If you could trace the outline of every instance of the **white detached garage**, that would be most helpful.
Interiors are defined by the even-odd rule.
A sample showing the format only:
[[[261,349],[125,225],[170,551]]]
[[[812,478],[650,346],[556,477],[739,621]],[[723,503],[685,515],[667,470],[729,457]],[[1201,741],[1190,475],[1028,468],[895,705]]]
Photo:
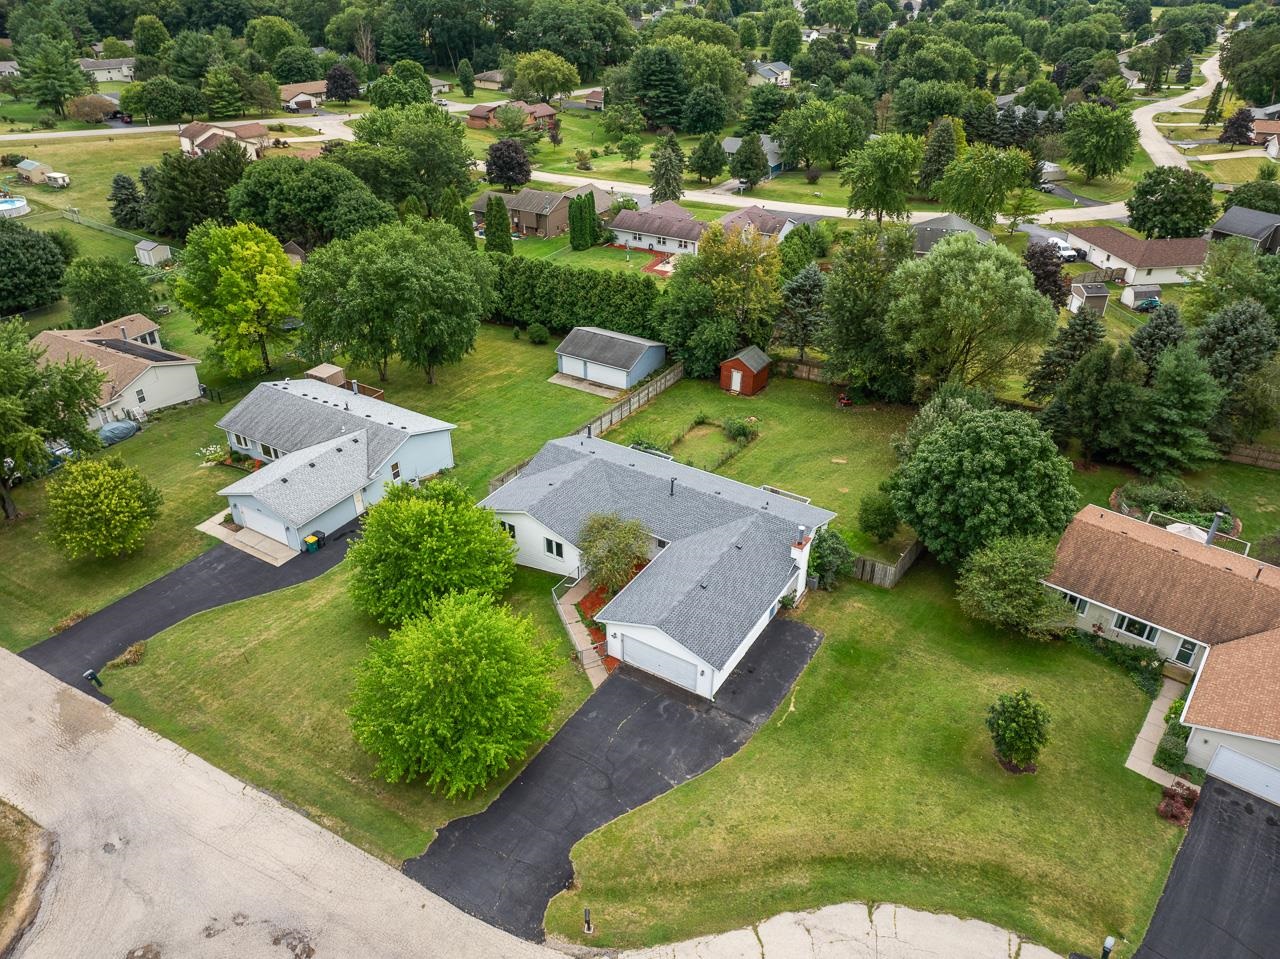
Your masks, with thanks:
[[[619,389],[631,388],[665,363],[665,345],[659,342],[595,327],[577,327],[568,334],[557,348],[558,371],[562,374]]]

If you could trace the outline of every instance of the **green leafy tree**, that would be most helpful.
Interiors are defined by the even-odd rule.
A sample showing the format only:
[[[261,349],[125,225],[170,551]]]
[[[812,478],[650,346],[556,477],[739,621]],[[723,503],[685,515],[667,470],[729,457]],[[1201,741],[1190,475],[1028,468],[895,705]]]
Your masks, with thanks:
[[[209,118],[213,120],[230,119],[241,115],[244,111],[241,87],[228,67],[216,67],[206,74],[203,89],[203,94]]]
[[[1053,569],[1056,544],[1052,538],[1035,536],[1009,536],[996,539],[971,554],[964,564],[958,577],[956,597],[961,608],[969,615],[1007,629],[1023,632],[1035,638],[1046,638],[1065,629],[1072,621],[1072,610],[1060,595],[1042,585]]]
[[[764,152],[761,137],[757,134],[750,134],[742,139],[738,149],[729,160],[729,173],[737,179],[747,191],[753,189],[768,176],[770,168],[767,158]]]
[[[1093,103],[1080,103],[1067,112],[1063,143],[1068,161],[1081,169],[1087,183],[1099,177],[1110,177],[1124,169],[1132,160],[1138,145],[1138,132],[1129,112]]]
[[[879,543],[885,543],[896,535],[901,525],[890,494],[883,488],[866,493],[859,502],[858,517],[858,529],[871,536]]]
[[[1200,125],[1202,129],[1215,125],[1220,122],[1223,91],[1223,83],[1219,80],[1212,90],[1200,121]]]
[[[606,137],[613,138],[618,138],[628,134],[637,133],[644,128],[645,119],[635,105],[631,103],[607,105],[601,115],[600,125]]]
[[[433,99],[430,81],[423,67],[417,62],[410,60],[401,60],[394,65],[390,71],[370,84],[367,91],[370,102],[375,106],[381,108],[431,103]]]
[[[673,133],[669,134],[658,142],[651,156],[651,197],[654,203],[679,200],[683,193],[683,180],[685,165],[685,157]]]
[[[326,72],[326,99],[338,102],[347,103],[359,96],[360,90],[359,82],[351,67],[343,63],[336,63]]]
[[[66,261],[64,254],[54,239],[42,232],[29,229],[12,220],[0,219],[0,263],[9,264],[8,268],[0,270],[0,318],[55,302],[60,296]]]
[[[782,285],[782,309],[777,330],[777,341],[798,350],[798,361],[803,364],[808,349],[815,340],[824,321],[823,313],[826,290],[825,275],[815,262],[811,262]]]
[[[1022,186],[1010,193],[1003,207],[1007,230],[1011,235],[1017,232],[1020,226],[1027,223],[1034,223],[1038,216],[1039,206],[1034,192],[1029,187]]]
[[[6,520],[16,519],[20,514],[11,492],[21,478],[41,475],[49,466],[48,440],[59,439],[77,453],[89,452],[100,447],[96,435],[88,428],[89,417],[98,406],[104,375],[91,360],[76,358],[63,363],[46,363],[44,349],[28,340],[29,335],[25,324],[18,322],[0,322],[0,500]]]
[[[748,16],[738,18],[737,28],[740,45],[746,51],[750,51],[759,46],[759,29],[755,19]]]
[[[408,174],[403,183],[404,195],[419,195],[431,208],[447,188],[452,187],[462,196],[472,193],[471,170],[475,163],[461,122],[430,102],[373,111],[351,122],[357,142],[393,149],[407,166]]]
[[[681,127],[685,132],[702,134],[718,132],[726,124],[730,111],[730,104],[723,91],[715,85],[704,84],[692,90],[685,102],[682,114]]]
[[[581,561],[589,582],[611,594],[617,593],[631,580],[639,566],[648,560],[652,535],[641,520],[626,520],[615,513],[597,513],[588,517],[581,528],[579,547]]]
[[[310,46],[301,29],[295,23],[278,16],[263,16],[249,20],[244,27],[244,38],[247,46],[267,63],[273,62],[281,51],[289,47],[302,46]]]
[[[1014,694],[1001,694],[995,703],[989,707],[986,724],[991,735],[997,758],[1019,771],[1031,771],[1048,739],[1050,716],[1043,704],[1036,702],[1028,691],[1024,689]]]
[[[1131,442],[1138,421],[1143,415],[1145,370],[1131,347],[1125,344],[1118,348],[1109,343],[1101,343],[1085,355],[1067,374],[1052,402],[1042,415],[1042,422],[1062,443],[1073,438],[1078,441],[1082,457],[1088,463],[1099,457],[1124,461],[1131,457]]]
[[[485,253],[513,254],[513,243],[510,233],[510,215],[502,197],[493,193],[487,201],[485,217]]]
[[[901,464],[891,477],[889,490],[898,518],[914,529],[931,553],[942,563],[956,564],[996,538],[1009,535],[1056,535],[1063,530],[1078,508],[1078,496],[1071,482],[1071,463],[1060,455],[1053,441],[1032,416],[1019,411],[993,409],[967,413],[953,422],[944,422],[922,439],[909,460]]]
[[[1280,318],[1280,257],[1259,252],[1247,239],[1231,238],[1210,243],[1199,283],[1191,284],[1182,305],[1182,314],[1193,326],[1226,306],[1245,299],[1254,299],[1263,305],[1271,316]]]
[[[772,84],[765,83],[751,88],[741,125],[742,133],[768,133],[780,118],[787,105],[787,96],[782,89]]]
[[[1256,179],[1242,184],[1226,195],[1224,202],[1224,209],[1238,206],[1266,213],[1280,215],[1280,183],[1273,180]],[[1269,165],[1266,169],[1272,169]]]
[[[1068,319],[1067,325],[1056,332],[1041,356],[1038,364],[1028,377],[1024,395],[1034,401],[1042,401],[1053,395],[1077,363],[1104,338],[1106,331],[1101,315],[1092,309],[1082,308]]]
[[[960,121],[950,117],[942,117],[934,123],[926,141],[919,173],[919,188],[923,194],[932,196],[934,187],[941,179],[946,169],[956,158],[962,146],[956,135]]]
[[[463,58],[458,62],[457,69],[457,75],[459,87],[462,93],[466,97],[470,97],[474,95],[475,87],[475,71],[469,59]]]
[[[390,782],[421,780],[450,799],[470,795],[527,755],[532,746],[548,734],[557,696],[552,674],[555,665],[546,647],[539,644],[532,619],[495,605],[488,596],[470,592],[443,597],[431,607],[431,616],[412,619],[386,637],[372,639],[368,656],[357,666],[354,698],[349,711],[355,740],[378,759],[376,773]]]
[[[227,207],[228,192],[241,178],[249,164],[246,156],[233,142],[223,142],[211,153],[196,158],[177,152],[164,154],[158,167],[143,169],[141,179],[144,186],[143,210],[147,228],[150,232],[182,238],[197,224],[207,220],[226,222],[229,218]]]
[[[22,44],[19,50],[20,88],[24,96],[34,101],[38,106],[51,109],[60,116],[64,115],[67,102],[91,89],[89,76],[79,66],[76,50],[71,43],[59,41],[42,35],[30,42]]]
[[[1001,150],[983,142],[971,146],[947,166],[943,176],[934,186],[934,192],[945,208],[986,229],[992,229],[997,214],[1004,206],[1009,193],[1025,183],[1032,166],[1031,156],[1020,149]]]
[[[847,207],[850,217],[856,213],[874,217],[878,226],[886,216],[892,219],[904,219],[908,216],[907,200],[915,184],[924,149],[922,138],[898,133],[886,133],[848,154],[840,163],[841,181],[850,191]]]
[[[1023,363],[1031,349],[1046,342],[1056,327],[1056,313],[1049,301],[1036,291],[1031,277],[1015,253],[999,245],[981,246],[971,234],[963,233],[944,238],[933,246],[928,255],[903,263],[892,276],[892,299],[886,317],[887,334],[910,360],[917,376],[927,383],[940,384],[953,379],[968,385],[994,384]]]
[[[850,575],[853,571],[856,557],[846,541],[838,532],[828,527],[823,527],[815,535],[810,558],[810,574],[817,579],[819,587],[825,590],[834,589],[840,577]]]
[[[433,605],[451,593],[474,592],[492,599],[502,595],[511,582],[515,571],[515,543],[498,525],[492,512],[475,504],[463,486],[452,480],[436,479],[417,488],[403,483],[388,487],[383,498],[366,515],[360,538],[351,545],[346,558],[352,574],[350,588],[355,606],[382,624],[398,626],[429,613]]]
[[[1169,349],[1162,355],[1150,388],[1146,393],[1142,413],[1136,424],[1131,443],[1134,465],[1148,475],[1159,476],[1187,470],[1216,457],[1217,453],[1209,437],[1208,428],[1218,413],[1223,400],[1223,391],[1210,374],[1204,361],[1197,354],[1194,346],[1189,340]]]
[[[66,464],[49,485],[45,511],[50,540],[70,560],[87,556],[99,559],[124,556],[141,548],[159,513],[162,495],[137,469],[126,465],[119,457],[76,459]]]
[[[620,140],[618,144],[619,153],[630,166],[634,166],[634,162],[639,158],[643,150],[643,140],[636,134],[626,134]]]
[[[111,257],[82,257],[72,261],[64,276],[63,292],[72,305],[72,315],[78,325],[85,328],[94,327],[130,314],[148,312],[154,300],[150,286],[133,264]]]
[[[523,144],[517,140],[508,138],[499,140],[489,146],[486,159],[486,175],[490,183],[500,185],[505,191],[510,192],[512,188],[526,184],[532,177],[532,168],[527,152]]]
[[[143,196],[134,179],[127,174],[118,173],[113,176],[111,189],[107,198],[112,218],[116,225],[127,230],[136,230],[143,226]]]
[[[1138,180],[1132,197],[1126,201],[1130,226],[1150,238],[1197,237],[1203,234],[1218,215],[1212,180],[1202,174],[1178,167],[1162,166],[1149,171]]]
[[[547,50],[537,50],[516,57],[514,64],[514,77],[513,94],[520,99],[536,98],[549,103],[554,97],[571,93],[581,82],[578,71],[574,65],[558,55]]]
[[[146,14],[137,17],[134,22],[132,32],[135,54],[142,56],[160,56],[166,43],[170,41],[170,35],[168,30],[160,19],[154,15]]]
[[[269,344],[288,340],[287,321],[298,314],[298,273],[284,252],[279,241],[262,227],[240,223],[225,227],[208,220],[193,229],[188,236],[174,297],[194,317],[197,330],[212,338],[216,354],[230,372],[241,375],[261,370],[272,371]]]
[[[271,72],[278,82],[284,84],[312,81],[322,79],[324,74],[324,69],[319,58],[308,45],[299,44],[284,47],[270,60]]]
[[[995,405],[993,394],[983,389],[965,386],[955,382],[948,382],[939,387],[919,409],[908,425],[906,433],[892,437],[891,443],[899,462],[906,462],[912,457],[922,441],[943,424],[952,424],[970,412],[993,409]]]
[[[789,62],[796,57],[800,50],[802,42],[801,25],[795,20],[787,18],[778,20],[774,26],[770,38],[770,56],[773,61]]]

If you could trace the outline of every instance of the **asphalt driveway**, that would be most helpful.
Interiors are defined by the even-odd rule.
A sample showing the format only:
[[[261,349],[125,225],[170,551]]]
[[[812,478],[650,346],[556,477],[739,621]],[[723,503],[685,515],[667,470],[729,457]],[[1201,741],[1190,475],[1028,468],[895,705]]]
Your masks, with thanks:
[[[1262,959],[1280,954],[1280,807],[1211,776],[1207,780],[1147,933],[1134,959]]]
[[[350,538],[359,528],[355,522],[331,535],[326,546],[315,553],[301,554],[278,568],[223,543],[58,634],[21,652],[21,657],[68,684],[109,702],[109,685],[99,692],[82,677],[87,669],[99,670],[135,642],[147,639],[195,613],[304,582],[332,568],[344,557]]]
[[[818,647],[822,635],[800,622],[783,618],[772,622],[722,687],[712,704],[639,671],[623,666],[586,701],[507,789],[484,812],[448,823],[423,855],[405,863],[403,871],[433,892],[476,917],[523,938],[541,941],[546,904],[572,881],[571,847],[586,834],[699,774],[737,752],[782,701]]]

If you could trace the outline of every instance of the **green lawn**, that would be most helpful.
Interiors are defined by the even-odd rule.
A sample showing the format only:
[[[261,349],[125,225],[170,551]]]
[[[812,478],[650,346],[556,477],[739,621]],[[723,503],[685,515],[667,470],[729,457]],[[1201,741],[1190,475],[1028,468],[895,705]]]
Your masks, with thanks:
[[[0,917],[6,916],[25,872],[25,854],[24,849],[33,826],[21,813],[7,804],[0,802]]]
[[[1234,159],[1207,161],[1189,160],[1189,167],[1194,171],[1204,174],[1216,183],[1237,185],[1256,179],[1260,166],[1272,162],[1264,157],[1254,156]],[[1222,152],[1226,152],[1225,147]]]
[[[52,210],[76,206],[85,216],[111,223],[107,199],[112,177],[121,172],[137,178],[140,167],[156,164],[163,153],[177,150],[178,144],[176,133],[158,133],[5,143],[3,152],[20,153],[50,165],[71,177],[71,185],[64,189],[23,185],[21,193]]]
[[[484,808],[519,769],[469,799],[447,800],[421,785],[389,784],[373,777],[374,761],[353,742],[346,712],[352,687],[352,670],[365,653],[368,638],[383,631],[352,606],[347,589],[349,570],[343,565],[306,584],[194,616],[148,642],[142,665],[107,671],[104,678],[115,708],[228,772],[304,809],[315,821],[374,854],[396,864],[423,851],[441,824]],[[557,577],[521,569],[505,600],[535,621],[539,638],[557,650],[555,680],[561,696],[554,726],[563,722],[587,697],[591,687],[571,657],[569,641],[551,603],[550,590]]]
[[[1062,185],[1078,195],[1105,202],[1111,202],[1125,199],[1132,193],[1134,186],[1139,178],[1154,167],[1148,154],[1139,146],[1135,152],[1134,158],[1127,168],[1111,178],[1099,178],[1090,183],[1085,181],[1080,171],[1071,166],[1066,166],[1067,176]]]
[[[641,272],[653,257],[643,251],[634,251],[629,254],[624,250],[609,246],[598,246],[576,252],[570,247],[568,234],[563,235],[549,238],[529,237],[513,242],[513,250],[517,255],[535,258],[554,259],[557,264],[595,269]]]
[[[79,130],[99,128],[101,124],[95,124],[64,118],[56,118],[55,126],[48,128],[39,127],[38,120],[42,117],[54,115],[49,109],[37,106],[34,102],[25,100],[17,101],[5,95],[0,95],[0,133],[22,133],[34,128],[38,130],[50,129],[55,130]]]
[[[762,205],[771,202],[788,202],[845,207],[848,199],[848,189],[841,185],[838,171],[824,171],[817,183],[809,184],[800,170],[789,170],[763,182],[743,195],[757,199]],[[1072,206],[1071,202],[1059,196],[1037,192],[1033,195],[1039,211],[1058,209]],[[922,197],[913,197],[908,205],[912,211],[927,212],[943,212],[943,206],[936,201]]]
[[[709,381],[684,380],[659,396],[649,407],[628,419],[606,435],[609,440],[626,444],[641,436],[664,445],[674,444],[685,434],[700,413],[718,422],[729,416],[756,417],[760,436],[718,470],[724,475],[754,485],[767,484],[809,497],[815,504],[839,513],[834,525],[845,534],[856,551],[893,561],[910,540],[906,532],[882,547],[856,528],[858,501],[888,476],[896,463],[888,440],[906,429],[912,411],[904,407],[877,407],[837,408],[833,388],[823,384],[777,376],[771,379],[767,389],[753,397],[732,396]],[[701,438],[685,456],[678,445],[671,451],[679,459],[703,465],[704,451],[695,447],[715,443]]]
[[[21,220],[22,225],[43,231],[64,230],[74,237],[78,245],[78,255],[89,257],[108,257],[132,261],[135,255],[133,240],[117,236],[65,218],[57,213],[31,213]]]
[[[575,886],[552,901],[547,914],[547,931],[577,941],[584,906],[592,910],[593,946],[626,947],[674,941],[744,926],[778,913],[848,901],[887,902],[985,920],[1065,952],[1094,945],[1105,931],[1138,942],[1153,910],[1182,833],[1154,815],[1160,788],[1123,767],[1150,702],[1122,672],[1090,654],[1061,643],[1041,644],[994,630],[967,618],[954,603],[950,575],[926,559],[893,591],[849,583],[833,594],[811,594],[798,616],[825,632],[825,641],[786,705],[740,753],[693,781],[600,829],[574,847]],[[1023,687],[1045,702],[1052,716],[1051,740],[1034,776],[1010,776],[995,763],[983,719],[995,695]]]

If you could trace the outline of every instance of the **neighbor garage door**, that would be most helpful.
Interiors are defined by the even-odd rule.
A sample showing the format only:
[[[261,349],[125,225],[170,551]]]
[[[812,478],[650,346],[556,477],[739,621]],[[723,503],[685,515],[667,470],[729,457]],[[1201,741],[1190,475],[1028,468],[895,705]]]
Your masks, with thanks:
[[[241,513],[245,527],[257,531],[270,538],[287,545],[288,539],[285,525],[281,522],[249,507],[241,507]]]
[[[622,658],[626,662],[684,688],[696,691],[698,668],[696,664],[675,656],[663,650],[623,633],[622,638]]]

